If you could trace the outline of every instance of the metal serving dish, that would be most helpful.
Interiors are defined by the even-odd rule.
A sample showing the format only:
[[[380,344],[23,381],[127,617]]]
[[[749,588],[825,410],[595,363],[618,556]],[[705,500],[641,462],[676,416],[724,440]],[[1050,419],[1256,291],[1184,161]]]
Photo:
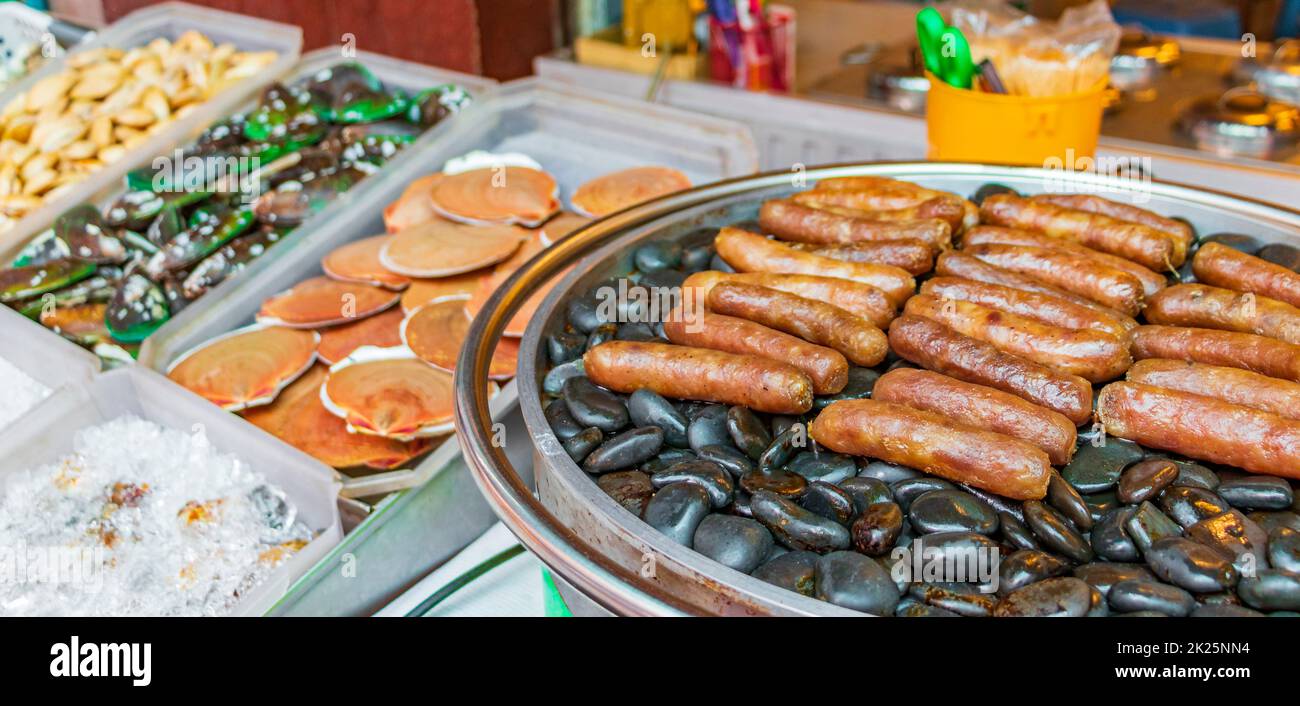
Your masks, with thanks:
[[[679,240],[698,230],[754,218],[761,202],[805,187],[794,179],[806,177],[808,185],[822,178],[861,175],[891,176],[968,196],[984,183],[999,183],[1026,193],[1086,189],[1190,221],[1201,235],[1227,231],[1251,234],[1263,241],[1300,245],[1300,211],[1165,182],[1141,184],[1088,173],[954,163],[879,163],[815,168],[802,175],[780,172],[727,181],[660,199],[599,221],[557,244],[520,271],[495,294],[471,326],[468,339],[478,344],[462,351],[457,379],[457,427],[479,487],[503,521],[561,580],[561,590],[574,613],[650,615],[713,614],[806,615],[857,615],[850,611],[789,592],[723,566],[672,541],[617,505],[568,457],[546,422],[539,398],[544,361],[544,336],[561,328],[566,303],[604,278],[629,273],[634,247],[651,240]],[[519,396],[523,416],[535,442],[536,495],[501,449],[493,446],[487,397],[473,381],[485,378],[489,358],[503,327],[520,303],[542,283],[574,263],[579,263],[549,295],[526,332],[520,357]]]

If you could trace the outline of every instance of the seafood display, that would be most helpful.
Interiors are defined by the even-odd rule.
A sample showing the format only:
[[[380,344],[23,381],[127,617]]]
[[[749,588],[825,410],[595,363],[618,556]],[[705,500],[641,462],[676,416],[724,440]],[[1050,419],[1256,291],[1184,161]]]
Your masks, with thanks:
[[[462,108],[470,99],[463,89],[446,83],[412,95],[384,84],[360,63],[339,63],[291,85],[269,85],[253,108],[209,127],[189,148],[126,175],[126,191],[101,210],[87,203],[61,215],[50,230],[34,238],[0,274],[0,300],[51,329],[110,358],[122,359],[135,354],[140,343],[187,305],[230,278],[418,138],[423,131]],[[310,298],[295,297],[268,312],[268,317],[310,315]],[[28,104],[55,89],[75,96],[88,77],[64,86],[38,84],[27,98]],[[248,60],[216,47],[222,70],[244,72]],[[157,57],[128,55],[134,76],[146,76]],[[159,43],[156,52],[171,52],[200,43],[201,37],[187,35],[170,48]],[[363,290],[366,272],[339,272]],[[385,273],[389,286],[405,283],[404,277]],[[362,261],[350,254],[347,261],[355,267]],[[328,290],[315,292],[319,297],[337,294]]]
[[[20,418],[27,412],[51,394],[51,390],[2,357],[0,357],[0,389],[4,390],[6,402],[0,413],[0,429],[4,428]]]
[[[557,180],[530,159],[519,155],[508,165],[497,164],[504,156],[475,153],[449,162],[445,171],[413,180],[398,200],[383,209],[386,232],[343,243],[320,259],[320,276],[308,278],[263,301],[251,326],[220,336],[175,359],[167,371],[173,380],[331,466],[352,475],[399,468],[415,462],[452,431],[453,373],[472,318],[493,291],[527,260],[590,219],[561,211]],[[512,334],[498,345],[487,384],[494,387],[514,377],[525,315]],[[534,310],[546,293],[538,293],[531,305]]]
[[[801,594],[865,613],[904,616],[1292,615],[1300,611],[1300,433],[1296,417],[1300,356],[1295,330],[1300,250],[1230,233],[1198,235],[1186,221],[1094,196],[1019,194],[993,183],[966,197],[884,177],[846,177],[761,204],[757,220],[693,232],[677,240],[645,240],[631,254],[632,272],[574,292],[542,339],[540,388],[545,419],[569,457],[612,499],[666,537],[732,569]],[[962,564],[969,579],[939,581],[911,573],[917,554]],[[631,316],[628,302],[649,301],[667,288],[676,305]]]
[[[0,234],[10,228],[26,214],[37,209],[44,200],[65,190],[102,166],[122,158],[128,150],[179,115],[184,114],[232,84],[255,75],[276,60],[276,52],[241,52],[231,43],[216,44],[199,31],[186,31],[173,41],[159,37],[142,46],[125,49],[106,47],[76,52],[67,58],[64,70],[42,79],[0,109]]]
[[[87,573],[75,581],[9,581],[0,586],[0,611],[7,615],[74,616],[205,616],[229,614],[241,598],[314,538],[285,493],[237,457],[215,450],[201,429],[192,434],[166,428],[130,415],[77,431],[70,453],[51,463],[13,475],[0,498],[0,540],[4,546],[57,549],[67,564]]]

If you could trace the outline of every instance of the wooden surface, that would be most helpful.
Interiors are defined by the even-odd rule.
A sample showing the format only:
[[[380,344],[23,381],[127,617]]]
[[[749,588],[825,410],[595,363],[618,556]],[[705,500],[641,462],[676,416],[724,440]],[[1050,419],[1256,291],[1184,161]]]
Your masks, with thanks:
[[[194,3],[301,26],[304,33],[304,51],[343,43],[345,33],[355,37],[356,48],[504,80],[530,74],[532,58],[553,48],[558,14],[558,0],[187,0]],[[153,0],[103,0],[104,16],[110,22],[138,8],[153,4]]]

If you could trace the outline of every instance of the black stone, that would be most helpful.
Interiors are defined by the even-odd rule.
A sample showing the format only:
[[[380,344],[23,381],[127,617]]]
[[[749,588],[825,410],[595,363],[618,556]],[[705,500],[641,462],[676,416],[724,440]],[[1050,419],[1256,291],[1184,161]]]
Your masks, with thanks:
[[[749,518],[720,514],[710,514],[702,520],[695,532],[693,546],[696,551],[728,567],[747,574],[753,571],[766,559],[774,544],[771,533],[758,522]]]
[[[642,388],[635,391],[628,397],[627,408],[632,424],[639,427],[654,426],[662,429],[665,443],[673,447],[688,448],[687,429],[687,419],[671,402],[648,388]]]
[[[751,575],[766,582],[806,596],[813,597],[815,589],[815,568],[819,555],[806,551],[791,551],[770,559],[757,568]]]
[[[1237,585],[1237,593],[1245,603],[1255,609],[1267,611],[1293,611],[1300,610],[1300,575],[1273,569],[1262,569],[1257,571],[1255,576],[1244,576]]]
[[[837,485],[853,498],[856,514],[861,514],[868,506],[878,503],[893,502],[889,487],[884,483],[874,478],[856,477],[840,481]]]
[[[1172,520],[1158,509],[1149,501],[1143,501],[1124,525],[1127,534],[1141,552],[1145,552],[1153,543],[1161,539],[1171,537],[1177,537],[1181,535],[1181,528]]]
[[[734,486],[731,476],[715,463],[703,460],[686,460],[678,463],[651,476],[651,482],[657,488],[663,488],[670,485],[684,482],[697,485],[707,492],[713,508],[723,508],[731,502],[734,494]]]
[[[571,361],[581,356],[585,346],[585,338],[573,333],[561,332],[546,337],[548,357],[552,365],[560,365]]]
[[[1081,531],[1085,531],[1093,527],[1093,521],[1088,507],[1077,490],[1053,470],[1050,474],[1046,499],[1048,504],[1069,520]]]
[[[805,494],[799,500],[799,504],[804,508],[847,527],[852,521],[854,514],[854,503],[852,497],[845,491],[824,481],[814,481],[808,484]]]
[[[770,472],[752,471],[742,476],[739,480],[740,486],[747,492],[752,494],[762,490],[775,493],[784,497],[793,498],[801,497],[807,490],[807,481],[801,476],[778,469]]]
[[[567,406],[561,398],[548,403],[545,409],[545,416],[552,430],[562,442],[582,432],[584,428],[569,414]]]
[[[869,368],[850,366],[846,386],[837,394],[814,397],[813,409],[819,411],[833,402],[852,399],[866,399],[870,397],[874,385],[880,374]]]
[[[886,484],[891,484],[898,481],[921,477],[924,475],[921,471],[882,461],[872,461],[861,466],[857,473],[858,477],[873,478],[882,481]]]
[[[765,490],[752,493],[750,504],[755,518],[771,531],[777,541],[791,549],[812,551],[823,553],[848,548],[850,541],[848,529],[801,507],[789,499]]]
[[[1044,548],[1061,554],[1078,563],[1086,563],[1092,560],[1094,555],[1091,547],[1065,517],[1050,507],[1039,501],[1030,501],[1024,503],[1025,521]]]
[[[930,476],[917,477],[919,478],[901,480],[890,485],[890,490],[894,499],[905,512],[909,511],[911,503],[918,497],[924,493],[936,490],[955,490],[955,486],[947,481],[942,479]]]
[[[1231,588],[1237,583],[1238,573],[1229,560],[1210,548],[1183,537],[1166,537],[1157,541],[1143,552],[1147,565],[1156,576],[1163,580],[1195,593],[1211,593]]]
[[[598,427],[588,427],[582,431],[564,440],[562,446],[571,458],[577,463],[581,463],[595,450],[599,447],[604,439],[604,435]]]
[[[818,558],[815,567],[816,597],[838,606],[866,613],[885,616],[892,615],[900,597],[897,587],[884,568],[872,559],[852,551],[836,551]]]
[[[1106,596],[1114,585],[1123,581],[1132,580],[1157,581],[1156,577],[1144,566],[1139,564],[1108,562],[1094,562],[1075,567],[1073,571],[1074,576],[1083,580]]]
[[[1120,479],[1117,494],[1118,499],[1125,504],[1136,504],[1155,497],[1179,477],[1179,468],[1169,459],[1154,458],[1144,460],[1132,465],[1123,472]]]
[[[998,515],[988,503],[968,493],[957,490],[935,490],[918,495],[909,506],[908,515],[913,526],[923,533],[969,531],[985,535],[993,534],[999,526]]]
[[[852,457],[825,451],[804,451],[796,454],[785,466],[785,470],[799,475],[810,481],[815,480],[821,480],[834,484],[853,477],[857,471],[856,463]]]
[[[1153,581],[1135,580],[1125,580],[1113,585],[1108,594],[1108,602],[1111,608],[1120,612],[1153,611],[1173,617],[1183,617],[1188,615],[1197,605],[1191,594],[1178,587]]]
[[[1090,533],[1090,543],[1094,551],[1098,556],[1113,562],[1131,562],[1140,560],[1141,556],[1139,549],[1127,532],[1126,527],[1136,511],[1134,507],[1129,506],[1114,509],[1102,516]]]
[[[1093,606],[1092,590],[1087,583],[1075,577],[1056,577],[1030,584],[1007,595],[995,606],[994,615],[998,617],[1083,617],[1091,611]]]
[[[708,515],[711,504],[709,494],[700,484],[680,482],[662,488],[656,492],[646,505],[643,517],[645,522],[678,543],[688,547],[692,545],[695,532],[704,517]]]
[[[1184,529],[1202,520],[1219,515],[1231,509],[1228,502],[1214,492],[1198,488],[1183,486],[1174,486],[1166,489],[1159,497],[1158,502],[1163,512]]]
[[[1129,465],[1140,460],[1144,454],[1140,447],[1129,441],[1112,437],[1106,437],[1104,445],[1096,446],[1086,442],[1080,446],[1074,457],[1061,471],[1061,475],[1081,493],[1088,494],[1103,492],[1115,487],[1124,468]]]
[[[683,254],[681,246],[675,243],[663,242],[651,242],[637,248],[634,252],[633,258],[636,268],[642,272],[655,272],[661,270],[681,267]]]
[[[569,378],[563,385],[562,393],[569,412],[578,423],[584,426],[595,426],[606,432],[618,431],[629,423],[630,419],[627,409],[622,399],[613,393],[597,386],[584,376]]]
[[[1276,243],[1264,246],[1256,253],[1257,257],[1300,273],[1300,249],[1286,244]]]
[[[767,427],[754,413],[746,407],[740,406],[732,406],[727,410],[726,424],[727,430],[734,445],[753,460],[757,462],[771,441],[771,437]]]
[[[1071,567],[1068,562],[1054,555],[1036,550],[1017,550],[1000,562],[998,593],[1004,596],[1022,587],[1041,580],[1069,574]]]
[[[897,504],[890,502],[881,502],[867,506],[851,526],[851,540],[855,549],[864,554],[878,556],[888,553],[893,547],[902,531],[903,523],[903,514]]]
[[[1267,554],[1269,565],[1276,569],[1300,574],[1300,532],[1286,528],[1275,528],[1269,535],[1269,542],[1267,548]]]
[[[1032,533],[1022,520],[1007,512],[1000,512],[999,516],[1001,537],[1011,546],[1022,550],[1035,550],[1039,548],[1038,542],[1034,538]]]
[[[658,427],[649,426],[630,429],[609,438],[587,456],[581,465],[586,472],[595,474],[634,467],[658,454],[663,445],[663,431]]]
[[[543,379],[542,386],[544,393],[555,395],[560,395],[566,382],[572,378],[585,376],[583,360],[578,358],[566,363],[553,367]]]
[[[1277,510],[1289,508],[1294,500],[1293,490],[1286,480],[1278,477],[1259,475],[1249,475],[1223,481],[1215,491],[1220,497],[1236,507],[1244,509]]]
[[[716,445],[700,447],[698,454],[700,459],[711,461],[721,466],[732,475],[739,478],[754,470],[754,466],[746,455],[730,446]]]
[[[726,422],[727,408],[722,405],[710,405],[700,410],[696,416],[692,418],[688,427],[688,440],[690,448],[698,452],[703,446],[720,445],[730,445],[731,441]]]

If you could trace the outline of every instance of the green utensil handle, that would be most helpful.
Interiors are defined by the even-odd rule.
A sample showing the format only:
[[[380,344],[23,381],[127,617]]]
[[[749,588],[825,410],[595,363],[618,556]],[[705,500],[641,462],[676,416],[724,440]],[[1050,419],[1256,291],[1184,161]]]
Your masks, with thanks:
[[[940,35],[941,52],[943,59],[944,73],[939,75],[948,83],[956,88],[971,89],[975,69],[969,44],[963,34],[958,29],[951,27],[946,27]]]
[[[927,7],[918,12],[916,17],[918,44],[926,69],[937,76],[941,75],[942,69],[940,50],[940,37],[946,26],[941,14],[934,7]]]

